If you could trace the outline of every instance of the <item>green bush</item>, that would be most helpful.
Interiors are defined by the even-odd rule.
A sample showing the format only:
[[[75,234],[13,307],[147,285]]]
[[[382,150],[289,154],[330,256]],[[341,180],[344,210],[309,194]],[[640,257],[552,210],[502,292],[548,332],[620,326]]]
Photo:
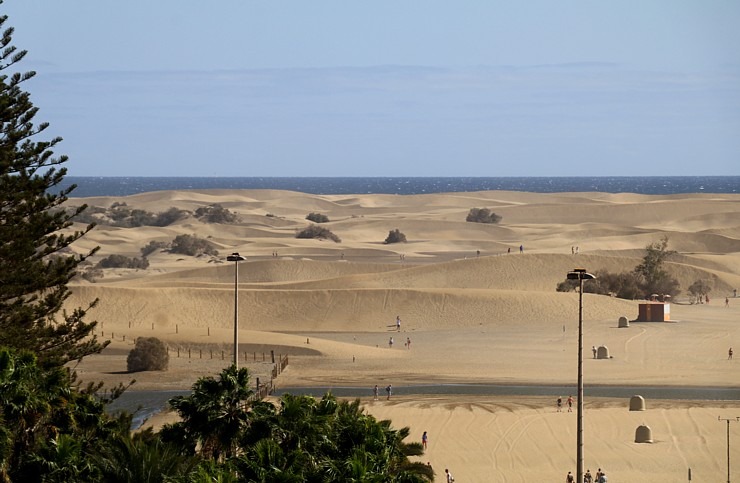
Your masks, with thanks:
[[[103,278],[104,274],[102,270],[94,268],[89,268],[85,270],[78,272],[79,276],[83,279],[91,283],[95,283],[99,279]]]
[[[207,223],[218,223],[222,224],[235,223],[239,222],[239,217],[234,213],[225,208],[219,204],[214,204],[204,207],[198,208],[195,212],[195,217]]]
[[[167,211],[158,213],[155,216],[151,225],[161,227],[168,226],[187,216],[187,212],[174,207],[170,207]]]
[[[687,291],[691,295],[691,299],[692,303],[701,303],[712,290],[712,283],[708,280],[697,280],[688,287]]]
[[[96,264],[96,268],[119,268],[142,269],[148,268],[149,264],[148,260],[145,258],[131,258],[121,255],[114,254],[102,259]]]
[[[88,206],[85,210],[74,215],[72,218],[73,222],[88,224],[100,224],[104,219],[103,217],[107,210],[103,208],[91,206]],[[71,206],[64,210],[67,213],[71,215],[77,211],[78,207]]]
[[[296,238],[309,239],[328,239],[338,243],[342,242],[340,238],[325,227],[321,227],[317,225],[309,225],[309,226],[300,231],[296,233]]]
[[[471,208],[466,218],[467,222],[485,223],[489,223],[496,224],[503,218],[486,208]]]
[[[203,254],[215,256],[219,254],[213,245],[213,244],[206,240],[193,235],[185,235],[179,235],[174,239],[170,245],[170,252],[172,253],[193,256],[197,256]]]
[[[112,220],[112,225],[127,228],[145,226],[168,226],[186,216],[187,212],[174,207],[170,208],[164,212],[154,213],[139,209],[131,209],[124,203],[114,203],[109,210],[106,211],[106,215]]]
[[[557,292],[568,292],[575,291],[579,284],[576,280],[565,279],[565,280],[557,284],[556,289]]]
[[[151,254],[158,250],[165,248],[169,245],[164,242],[156,241],[152,240],[145,246],[140,249],[142,256],[146,257]]]
[[[141,337],[136,340],[135,346],[130,352],[127,358],[127,369],[130,372],[147,371],[162,371],[167,370],[169,361],[169,355],[166,347],[162,341],[154,337]]]
[[[403,242],[403,243],[407,242],[406,236],[398,229],[390,230],[387,237],[384,242],[386,244],[396,243]]]
[[[326,215],[319,213],[311,213],[306,216],[306,219],[315,223],[326,223],[330,221],[327,215]]]
[[[642,262],[629,272],[615,273],[604,271],[598,271],[594,274],[596,279],[585,282],[583,288],[584,292],[616,296],[616,297],[630,300],[647,298],[654,294],[668,295],[674,297],[679,293],[679,283],[666,272],[663,267],[667,258],[676,252],[667,250],[668,239],[664,237],[660,242],[649,244]],[[557,285],[556,290],[563,292],[574,290],[578,285],[575,281],[565,280]],[[698,294],[704,288],[699,284],[693,288]]]

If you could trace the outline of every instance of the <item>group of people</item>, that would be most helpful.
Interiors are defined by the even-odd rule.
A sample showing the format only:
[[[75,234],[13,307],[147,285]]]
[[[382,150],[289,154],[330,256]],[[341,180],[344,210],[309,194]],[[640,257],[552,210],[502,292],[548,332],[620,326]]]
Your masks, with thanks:
[[[594,477],[591,473],[589,468],[584,475],[583,483],[607,483],[608,479],[605,473],[599,468]],[[570,471],[566,478],[566,483],[574,483],[575,479]]]
[[[379,397],[379,386],[376,384],[373,389],[373,399],[378,401]],[[389,400],[391,396],[393,391],[392,384],[389,384],[385,389],[387,396],[387,400]]]
[[[411,344],[411,340],[408,336],[404,344],[407,349],[410,349]],[[389,348],[392,348],[394,343],[395,343],[394,339],[391,335],[388,342]]]
[[[395,324],[396,330],[397,332],[401,332],[401,323],[400,314],[396,319]],[[407,337],[405,342],[404,345],[409,350],[411,345],[411,341],[410,337]],[[394,338],[392,335],[389,339],[388,344],[389,348],[392,348],[395,342]]]
[[[596,480],[590,472],[589,468],[584,475],[583,483],[607,483],[607,477],[605,473],[599,468],[595,476]],[[570,470],[566,477],[566,483],[575,483],[575,478]]]
[[[574,400],[572,396],[567,397],[568,412],[572,412],[572,407]],[[562,412],[562,405],[563,401],[562,397],[558,397],[557,400],[557,412]]]

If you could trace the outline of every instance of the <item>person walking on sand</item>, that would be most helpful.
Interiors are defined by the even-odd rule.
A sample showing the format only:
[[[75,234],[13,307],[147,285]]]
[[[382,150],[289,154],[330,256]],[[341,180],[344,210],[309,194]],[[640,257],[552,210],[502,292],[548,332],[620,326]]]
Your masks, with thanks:
[[[590,472],[590,469],[587,469],[586,473],[584,475],[584,483],[593,483],[593,478]]]
[[[389,348],[392,348],[394,341],[393,337],[390,337],[389,340]]]
[[[401,321],[400,316],[397,316],[396,323],[396,327],[398,332],[402,331],[401,330]]]
[[[557,412],[562,412],[562,397],[559,396],[557,400]]]
[[[608,479],[606,474],[604,473],[606,472],[601,472],[600,476],[597,481],[597,483],[608,483]]]
[[[407,337],[406,346],[407,344],[407,349],[411,350],[410,349],[411,343],[410,337]]]
[[[387,400],[390,400],[390,398],[392,394],[392,385],[390,384],[385,388],[387,395]]]
[[[422,442],[423,448],[426,452],[428,440],[427,431],[424,431],[422,437]]]
[[[572,412],[573,398],[572,396],[569,396],[567,400],[568,408],[568,412]]]
[[[732,360],[733,358],[733,350],[731,346],[728,351],[728,360]]]
[[[523,253],[524,249],[523,250],[523,245],[519,245],[521,246],[519,247],[520,253]]]
[[[598,468],[598,469],[595,475],[595,479],[596,483],[598,483],[600,480],[603,473],[602,472],[601,468]]]
[[[446,483],[453,483],[455,480],[449,469],[445,468]]]
[[[729,299],[730,298],[726,297],[725,302],[725,307],[728,307],[729,305]]]
[[[594,345],[593,347],[592,345],[592,349],[593,357],[595,360],[597,357],[597,350]]]
[[[374,400],[378,400],[379,390],[378,385],[376,384],[373,389],[373,394]]]
[[[566,477],[566,483],[574,483],[575,481],[575,479],[571,472],[569,471]]]

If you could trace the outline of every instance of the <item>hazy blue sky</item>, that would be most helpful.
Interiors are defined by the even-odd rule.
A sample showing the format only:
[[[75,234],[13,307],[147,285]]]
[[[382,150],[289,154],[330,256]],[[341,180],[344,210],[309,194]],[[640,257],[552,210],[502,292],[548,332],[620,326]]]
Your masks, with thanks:
[[[57,152],[69,155],[70,176],[564,176],[583,175],[740,175],[740,0],[550,1],[360,1],[138,0],[5,0],[0,9],[15,29],[14,45],[30,52],[16,70],[37,70],[37,77],[25,85],[40,112],[35,120],[51,122],[48,133],[65,137]]]

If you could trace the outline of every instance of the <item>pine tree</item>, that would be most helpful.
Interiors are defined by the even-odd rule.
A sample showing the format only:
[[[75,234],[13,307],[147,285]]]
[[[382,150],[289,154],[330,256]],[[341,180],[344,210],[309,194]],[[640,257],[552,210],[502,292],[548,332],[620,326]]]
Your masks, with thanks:
[[[40,363],[47,367],[58,366],[101,350],[108,344],[98,342],[93,333],[96,324],[83,321],[86,312],[98,302],[94,301],[86,308],[78,308],[66,313],[62,306],[70,294],[67,285],[75,274],[78,265],[98,249],[83,255],[72,254],[67,247],[92,229],[92,224],[78,232],[71,229],[73,218],[85,209],[85,205],[67,212],[62,206],[75,186],[63,189],[59,185],[66,173],[66,169],[59,167],[69,159],[65,156],[54,157],[53,149],[62,138],[38,142],[31,140],[48,128],[48,123],[32,124],[38,110],[31,102],[29,93],[22,91],[21,84],[34,76],[35,72],[4,74],[6,70],[22,60],[26,53],[11,45],[14,28],[4,26],[8,16],[0,16],[0,92],[0,346],[26,349],[36,353]]]

